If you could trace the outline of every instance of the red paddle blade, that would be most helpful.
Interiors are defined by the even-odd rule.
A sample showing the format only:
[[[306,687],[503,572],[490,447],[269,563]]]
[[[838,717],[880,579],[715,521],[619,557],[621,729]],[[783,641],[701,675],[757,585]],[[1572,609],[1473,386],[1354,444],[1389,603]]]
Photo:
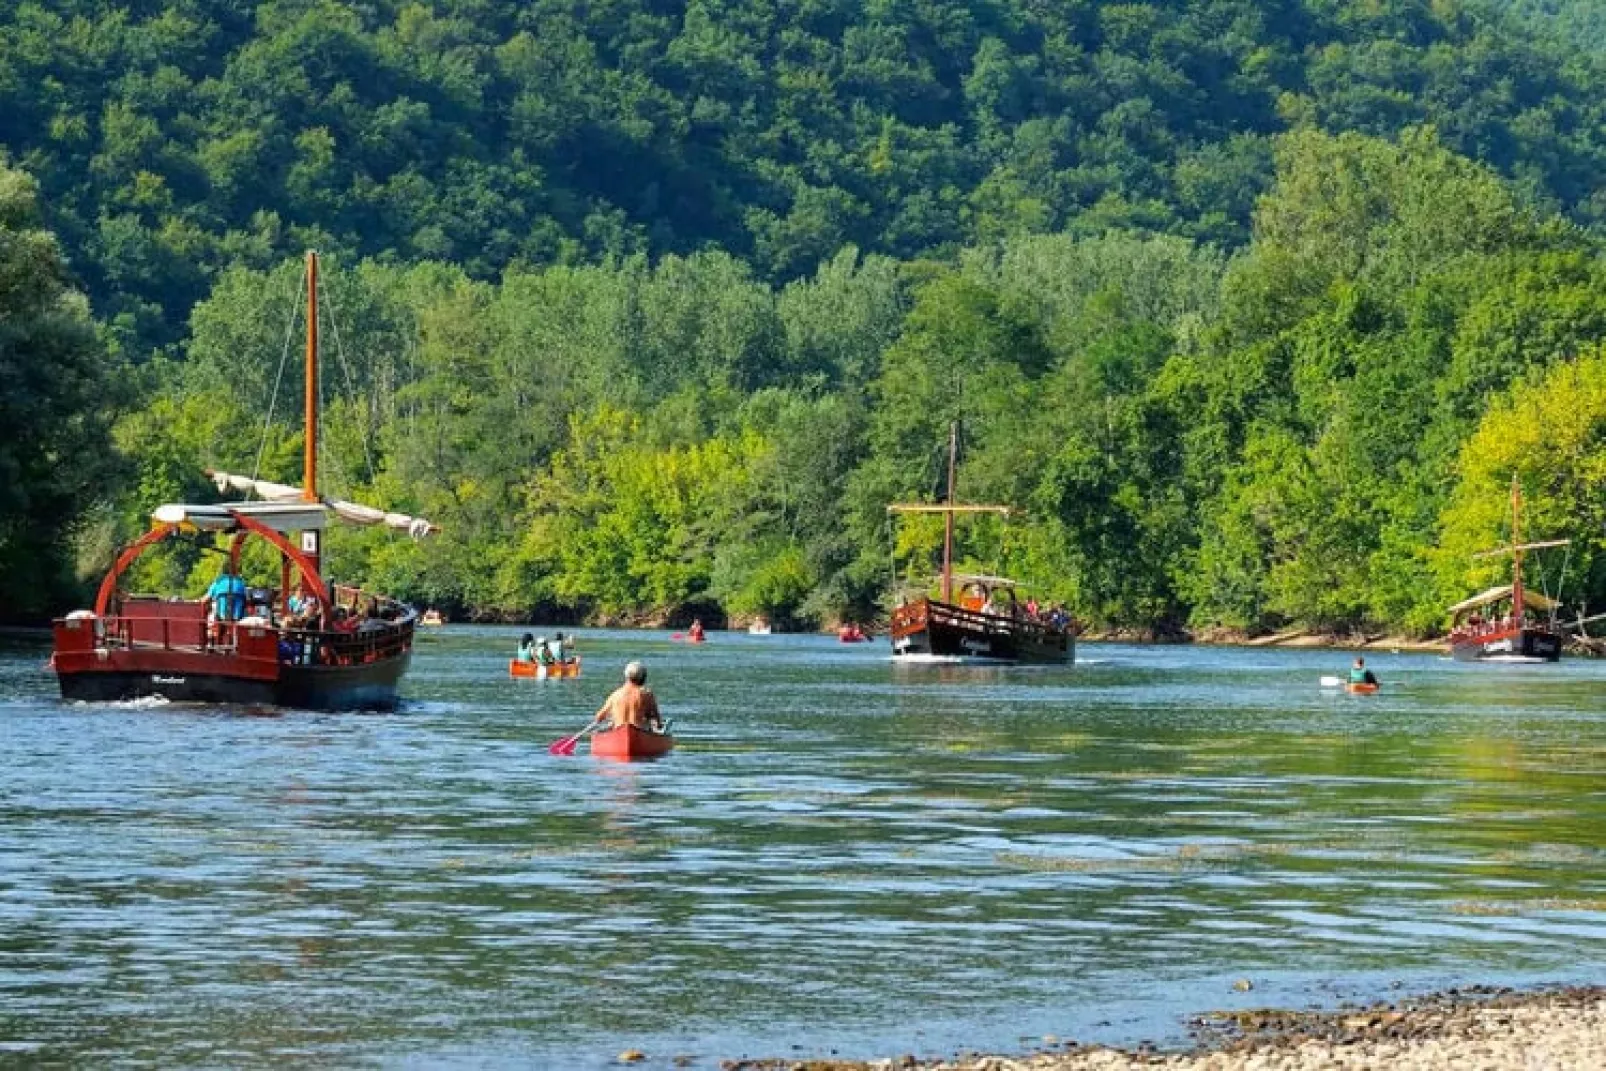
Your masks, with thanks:
[[[573,756],[579,737],[579,733],[574,736],[567,737],[556,742],[549,746],[549,754],[556,756]]]

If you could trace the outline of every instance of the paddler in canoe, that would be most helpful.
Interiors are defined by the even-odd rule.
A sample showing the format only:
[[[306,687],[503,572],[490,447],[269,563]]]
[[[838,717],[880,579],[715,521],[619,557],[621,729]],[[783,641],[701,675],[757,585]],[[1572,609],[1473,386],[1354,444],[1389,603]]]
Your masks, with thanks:
[[[688,642],[695,643],[700,643],[704,642],[705,638],[704,628],[699,617],[694,619],[688,631]]]
[[[1347,689],[1351,691],[1375,691],[1379,685],[1378,679],[1373,672],[1365,667],[1364,658],[1357,656],[1354,661],[1349,673],[1347,684]]]
[[[515,661],[528,664],[537,662],[535,637],[530,633],[525,633],[521,638],[515,657]]]
[[[645,686],[646,670],[640,662],[632,661],[625,667],[623,684],[609,695],[592,720],[598,723],[609,722],[603,729],[616,729],[628,726],[657,733],[664,732],[664,725],[654,693]]]

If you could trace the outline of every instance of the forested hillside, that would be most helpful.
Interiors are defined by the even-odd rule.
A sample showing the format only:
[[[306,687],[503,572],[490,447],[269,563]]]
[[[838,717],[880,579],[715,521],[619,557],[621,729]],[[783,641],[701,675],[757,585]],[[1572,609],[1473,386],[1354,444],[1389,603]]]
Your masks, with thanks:
[[[1528,21],[1529,25],[1540,32],[1571,43],[1575,46],[1598,51],[1606,50],[1606,6],[1595,0],[1498,0],[1508,5],[1511,11]]]
[[[1606,170],[1606,73],[1596,64],[1456,0],[1193,0],[1161,3],[995,0],[640,0],[349,4],[329,0],[0,3],[0,145],[40,182],[48,219],[118,341],[132,357],[181,341],[188,311],[229,265],[265,268],[309,245],[348,255],[449,262],[484,280],[512,267],[722,248],[774,285],[808,273],[846,244],[903,260],[1024,232],[1097,234],[1114,225],[1239,245],[1270,171],[1270,135],[1297,125],[1382,135],[1430,122],[1450,149],[1483,161],[1582,221],[1606,217],[1595,178]]]
[[[916,520],[888,526],[886,503],[935,492],[950,420],[966,423],[960,495],[1021,506],[1021,520],[966,522],[960,547],[969,564],[1021,575],[1095,624],[1154,632],[1283,626],[1438,628],[1444,606],[1494,575],[1468,555],[1503,534],[1499,512],[1514,470],[1529,488],[1532,533],[1576,537],[1568,585],[1595,606],[1606,593],[1600,470],[1606,406],[1587,388],[1606,326],[1606,269],[1595,227],[1606,215],[1606,61],[1524,9],[1420,0],[954,3],[943,0],[538,4],[22,5],[0,1],[0,146],[39,186],[41,208],[99,317],[97,406],[87,404],[80,450],[115,416],[114,446],[74,473],[121,465],[108,496],[75,487],[79,565],[92,573],[161,501],[207,496],[202,465],[295,480],[294,368],[265,439],[262,431],[295,297],[301,247],[324,249],[338,340],[324,385],[331,488],[431,516],[445,534],[417,547],[365,532],[335,541],[335,568],[404,596],[477,612],[634,618],[699,609],[808,623],[874,614],[900,573],[926,575],[941,530]],[[152,560],[140,582],[203,586],[214,564],[194,553]],[[8,345],[0,360],[31,365],[45,351]],[[44,608],[30,588],[11,594],[10,612]],[[0,558],[23,553],[0,525]]]

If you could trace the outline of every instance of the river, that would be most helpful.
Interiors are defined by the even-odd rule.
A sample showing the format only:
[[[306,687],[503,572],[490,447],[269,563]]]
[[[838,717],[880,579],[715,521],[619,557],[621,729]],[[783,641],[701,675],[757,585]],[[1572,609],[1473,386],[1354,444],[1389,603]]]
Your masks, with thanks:
[[[581,631],[584,677],[555,683],[507,679],[504,665],[521,629],[452,626],[421,635],[400,714],[350,715],[61,704],[38,645],[0,647],[0,1062],[236,1067],[269,1064],[602,1068],[634,1048],[652,1069],[738,1058],[1027,1050],[1045,1035],[1122,1043],[1183,1041],[1186,1015],[1220,1008],[1343,1003],[1472,983],[1599,982],[1605,942],[1606,664],[1576,661],[1544,668],[1470,667],[1423,655],[1369,655],[1386,687],[1377,697],[1344,696],[1317,683],[1348,665],[1344,652],[1084,645],[1074,668],[894,665],[884,642],[849,647],[827,637],[714,634],[699,648],[654,633]],[[681,744],[665,761],[628,766],[547,755],[546,744],[581,727],[632,657],[644,659]]]

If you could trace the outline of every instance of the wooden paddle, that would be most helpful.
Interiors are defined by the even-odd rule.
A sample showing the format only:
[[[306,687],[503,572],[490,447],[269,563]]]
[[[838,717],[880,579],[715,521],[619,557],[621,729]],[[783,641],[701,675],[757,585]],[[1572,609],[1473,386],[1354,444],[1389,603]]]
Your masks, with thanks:
[[[572,756],[578,743],[583,737],[597,728],[600,723],[593,720],[584,728],[574,735],[560,739],[549,746],[549,754],[556,756]]]

